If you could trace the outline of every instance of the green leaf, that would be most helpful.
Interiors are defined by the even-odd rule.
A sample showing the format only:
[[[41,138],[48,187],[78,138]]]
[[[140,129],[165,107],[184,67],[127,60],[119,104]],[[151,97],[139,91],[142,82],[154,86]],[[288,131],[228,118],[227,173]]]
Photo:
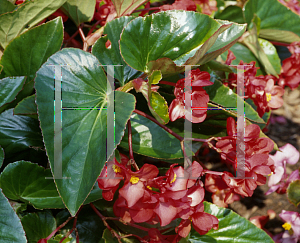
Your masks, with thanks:
[[[4,151],[2,147],[0,145],[0,167],[1,169],[4,159]]]
[[[20,220],[10,205],[8,200],[5,197],[2,192],[2,190],[0,187],[0,216],[1,214],[0,221],[0,235],[1,243],[27,243],[24,230],[22,227]]]
[[[28,202],[38,209],[53,208],[65,208],[65,207],[58,193],[54,183],[53,179],[46,179],[46,177],[51,178],[52,176],[50,169],[46,169],[36,164],[30,162],[24,161],[19,161],[17,162],[11,163],[6,166],[0,176],[0,184],[2,189],[5,196],[12,200],[20,200],[26,202]]]
[[[0,0],[0,7],[1,5],[0,11],[0,15],[4,14],[8,12],[10,12],[14,10],[16,6],[7,0]]]
[[[114,67],[115,73],[115,78],[120,81],[120,86],[122,86],[127,82],[132,79],[138,77],[141,73],[127,65],[127,64],[123,59],[120,53],[119,42],[121,33],[123,29],[130,21],[135,18],[131,16],[127,17],[127,16],[110,21],[105,25],[103,34],[106,34],[106,36],[99,38],[92,48],[92,54],[96,56],[99,61],[102,65],[123,65]],[[109,50],[105,45],[107,40],[110,40],[111,44],[111,48]]]
[[[261,19],[261,24],[260,28],[262,34],[264,29],[269,31],[276,30],[291,31],[300,37],[300,16],[295,13],[285,6],[276,0],[263,1],[259,0],[250,0],[245,3],[244,10],[244,15],[246,20],[248,24],[250,24],[255,14]],[[278,40],[274,34],[274,39],[269,39],[275,41],[279,41],[282,39],[282,35]]]
[[[0,29],[0,45],[5,49],[9,42],[22,33],[28,28],[30,28],[37,24],[47,17],[53,13],[64,4],[66,0],[40,0],[38,1],[30,1],[23,5],[18,8],[13,12],[0,15],[1,28]],[[28,49],[32,49],[32,47]]]
[[[158,70],[154,70],[156,71],[153,71],[151,75],[148,78],[148,82],[150,87],[153,84],[158,84],[161,79],[162,79],[162,75],[160,71]]]
[[[35,101],[35,95],[30,95],[32,96],[27,97],[20,102],[18,104],[14,109],[13,111],[14,115],[24,115],[37,119],[37,107]]]
[[[300,203],[300,180],[295,180],[290,183],[287,190],[287,196],[290,202],[296,206],[297,208]]]
[[[54,114],[53,98],[54,88],[54,68],[48,65],[68,64],[68,67],[61,67],[62,77],[62,121],[62,177],[66,177],[71,179],[55,179],[55,183],[64,202],[73,216],[77,211],[84,201],[90,192],[106,161],[106,157],[110,156],[115,148],[106,149],[107,121],[107,111],[106,109],[108,96],[111,94],[111,89],[107,89],[107,79],[97,59],[91,54],[78,49],[68,49],[66,48],[50,57],[37,73],[35,84],[37,98],[36,99],[39,117],[45,144],[52,171],[55,169],[54,152],[54,118],[49,114]],[[115,93],[115,147],[119,144],[124,132],[126,123],[135,107],[135,99],[133,95],[117,91]]]
[[[259,36],[262,38],[267,39],[271,41],[276,41],[286,43],[290,43],[300,41],[300,37],[296,34],[290,31],[281,30],[265,29],[261,29],[260,32]]]
[[[247,47],[242,44],[238,43],[235,43],[230,49],[236,57],[236,59],[232,61],[231,65],[239,65],[241,59],[245,63],[251,63],[249,62],[253,61],[257,62],[255,64],[256,67],[260,67],[261,68],[257,70],[257,75],[262,75],[264,70],[264,68],[258,60],[251,51]],[[226,60],[228,52],[226,52],[221,55],[221,56],[224,61]]]
[[[92,190],[85,201],[84,200],[84,204],[88,204],[97,200],[102,199],[102,190],[99,188],[98,183],[99,182],[96,182]]]
[[[134,152],[140,154],[150,157],[164,159],[171,159],[182,158],[183,156],[179,140],[174,137],[167,132],[156,124],[150,120],[142,116],[136,114],[132,114],[131,118],[132,134],[132,146]],[[128,131],[127,128],[125,134],[121,142],[120,146],[124,148],[128,149]]]
[[[114,5],[116,10],[117,16],[118,17],[122,16],[129,15],[142,4],[146,2],[146,0],[125,0],[127,1],[121,0],[112,0],[112,2]]]
[[[1,79],[0,82],[0,107],[15,100],[16,97],[19,92],[21,91],[25,81],[26,77],[6,77],[8,78]],[[0,110],[1,112],[1,108]]]
[[[53,54],[59,50],[62,44],[63,36],[63,25],[60,17],[53,20],[29,30],[24,33],[16,38],[11,42],[9,44],[4,51],[1,60],[1,65],[3,65],[3,70],[6,76],[27,76],[28,78],[26,82],[27,83],[34,78],[37,71],[46,60]]]
[[[92,20],[95,10],[96,0],[87,0],[83,1],[71,0],[67,0],[62,6],[61,8],[73,21],[76,25],[77,26],[84,22],[89,22]]]
[[[118,241],[116,237],[114,237],[108,229],[105,229],[103,233],[102,239],[101,239],[100,243],[118,243]]]
[[[261,229],[257,228],[254,224],[232,211],[233,210],[218,207],[212,203],[204,202],[205,212],[211,214],[215,216],[219,219],[219,226],[218,230],[210,230],[206,235],[201,235],[192,229],[189,237],[188,238],[189,242],[196,243],[213,243],[211,242],[220,243],[236,242],[251,243],[255,242],[258,243],[272,243],[274,242],[268,234]]]
[[[37,120],[30,117],[22,116],[13,116],[13,109],[9,109],[0,114],[0,144],[4,149],[7,158],[8,157],[12,156],[19,152],[26,150],[30,148],[44,148],[41,131],[39,126],[39,122]]]
[[[154,117],[161,123],[163,124],[167,124],[169,121],[169,117],[168,106],[166,100],[157,92],[151,92],[151,95],[149,99],[150,104],[149,108]]]
[[[223,85],[220,81],[216,80],[212,77],[214,84],[206,87],[203,87],[206,91],[209,96],[211,101],[215,104],[216,104],[222,108],[236,108],[237,106],[237,100],[241,100],[241,98],[229,88]],[[244,110],[246,118],[247,118],[258,123],[264,123],[264,120],[261,119],[258,114],[248,103],[244,101],[245,106]],[[234,110],[228,111],[230,110],[226,111],[233,115],[237,116],[237,112]]]
[[[78,228],[79,237],[80,241],[86,243],[93,243],[98,242],[100,241],[102,237],[102,233],[106,227],[103,225],[103,221],[101,219],[92,209],[88,204],[88,207],[84,207],[81,211],[78,216],[78,219],[76,225],[77,230]],[[77,238],[76,237],[74,233],[72,234],[73,238]]]
[[[177,65],[183,65],[189,58],[194,56],[196,52],[219,28],[220,24],[206,15],[194,12],[178,11],[178,10],[173,11],[161,12],[141,18],[141,17],[135,19],[130,22],[123,31],[120,40],[120,46],[121,54],[126,62],[134,69],[148,73],[152,72],[146,65],[151,61],[155,61],[160,58],[167,58],[171,60]]]
[[[241,24],[245,23],[244,17],[243,14],[242,8],[241,8],[237,6],[231,5],[227,7],[221,12],[217,12],[214,17],[216,19],[227,20]]]
[[[253,29],[250,30],[250,35],[249,35],[245,38],[244,38],[243,42],[253,53],[256,57],[264,66],[264,68],[267,73],[267,74],[271,74],[277,77],[278,77],[278,73],[279,75],[281,71],[281,62],[276,50],[276,49],[271,43],[266,40],[261,39],[257,38],[257,32],[256,25],[254,25]]]
[[[24,216],[21,220],[23,226],[25,231],[28,242],[29,243],[35,243],[39,241],[39,240],[43,238],[47,238],[56,228],[56,223],[55,219],[52,214],[51,211],[43,211],[45,212],[31,213],[30,213]]]
[[[200,60],[196,62],[197,64],[201,64],[205,63],[214,59],[230,48],[235,44],[245,31],[246,29],[246,25],[244,24],[238,24],[223,20],[217,20],[222,26],[222,27],[226,29],[220,33],[217,37],[218,38],[210,38],[213,39],[213,44],[205,54]]]

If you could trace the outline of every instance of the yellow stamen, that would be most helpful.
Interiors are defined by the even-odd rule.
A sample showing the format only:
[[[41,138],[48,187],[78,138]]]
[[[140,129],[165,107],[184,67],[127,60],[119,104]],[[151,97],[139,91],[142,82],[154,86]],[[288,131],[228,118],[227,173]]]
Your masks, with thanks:
[[[176,173],[174,173],[174,177],[172,181],[171,182],[171,183],[175,182],[175,181],[177,177]]]
[[[271,101],[271,97],[272,97],[270,93],[266,93],[267,101],[267,102]]]
[[[152,187],[148,186],[146,187],[151,190],[152,190]]]
[[[287,223],[285,223],[281,226],[286,230],[290,230],[291,228],[291,224],[286,222]]]
[[[137,184],[139,182],[139,178],[135,176],[131,176],[130,182],[133,184]]]
[[[272,171],[270,174],[267,175],[270,176],[274,173]]]
[[[121,168],[115,165],[112,166],[112,167],[115,173],[120,173],[121,172]]]

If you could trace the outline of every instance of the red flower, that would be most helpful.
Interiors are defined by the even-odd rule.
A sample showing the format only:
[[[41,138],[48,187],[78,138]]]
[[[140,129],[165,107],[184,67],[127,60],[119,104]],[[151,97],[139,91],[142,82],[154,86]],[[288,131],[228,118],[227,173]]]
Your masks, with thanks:
[[[145,188],[147,185],[146,181],[154,178],[158,175],[159,171],[156,166],[149,164],[144,164],[141,169],[135,172],[130,171],[132,170],[126,169],[124,166],[120,167],[124,169],[125,177],[125,182],[123,187],[119,190],[119,194],[125,199],[128,205],[128,207],[132,207],[135,204],[142,198],[144,194]]]
[[[197,69],[190,72],[191,86],[192,90],[186,91],[186,94],[191,96],[191,103],[192,113],[188,114],[185,109],[185,105],[184,89],[185,79],[180,79],[176,84],[174,92],[175,98],[172,102],[169,108],[169,114],[171,122],[176,120],[176,119],[185,117],[185,118],[194,123],[199,123],[204,121],[206,117],[207,105],[209,98],[208,94],[206,92],[202,87],[205,86],[212,85],[213,83],[209,81],[210,77],[209,73],[200,71],[201,70]]]
[[[99,187],[99,188],[103,190],[102,193],[104,199],[108,201],[112,201],[115,193],[119,186],[120,181],[124,178],[125,174],[123,169],[121,169],[120,165],[117,161],[115,158],[115,161],[108,161],[102,170],[98,179],[97,179]],[[121,159],[121,163],[126,166],[128,161],[128,157],[120,153]]]
[[[160,8],[161,11],[174,10],[181,10],[192,11],[196,11],[197,8],[195,2],[191,0],[176,0],[172,5],[166,4],[167,5],[162,5]]]

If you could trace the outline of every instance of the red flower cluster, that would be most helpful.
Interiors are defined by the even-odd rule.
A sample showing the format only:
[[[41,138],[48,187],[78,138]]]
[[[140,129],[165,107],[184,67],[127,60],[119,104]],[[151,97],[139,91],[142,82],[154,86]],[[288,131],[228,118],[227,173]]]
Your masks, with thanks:
[[[280,2],[284,5],[286,6],[299,15],[300,15],[300,4],[298,0],[279,0],[279,2]]]
[[[245,148],[244,152],[245,158],[245,163],[244,167],[245,171],[245,178],[255,178],[253,179],[229,179],[234,177],[230,172],[224,172],[221,180],[214,175],[206,176],[205,186],[207,190],[213,193],[212,199],[214,203],[220,206],[227,206],[225,205],[234,201],[234,200],[238,200],[236,194],[240,195],[243,197],[248,197],[252,196],[254,190],[256,189],[257,185],[262,185],[266,183],[266,176],[274,172],[274,161],[269,157],[269,153],[273,150],[274,144],[272,140],[266,137],[260,138],[260,129],[258,125],[252,124],[245,127],[245,139],[244,137]],[[237,132],[234,118],[230,117],[227,120],[227,130],[228,136],[220,140],[216,143],[216,148],[222,152],[221,157],[236,170],[236,162],[235,162],[237,146],[236,142],[237,138]],[[239,118],[243,120],[243,117]]]
[[[175,2],[171,5],[164,5],[160,7],[161,12],[162,11],[173,10],[178,10],[195,11],[197,10],[197,6],[198,4],[200,8],[202,13],[209,15],[211,15],[213,11],[217,11],[218,10],[217,5],[217,1],[213,0],[175,0]]]
[[[205,193],[202,182],[197,179],[203,174],[203,169],[200,164],[195,161],[189,168],[185,170],[180,166],[176,166],[176,164],[172,164],[165,176],[158,176],[159,171],[156,166],[149,164],[145,164],[137,171],[132,171],[126,164],[126,156],[122,155],[122,160],[120,164],[116,161],[107,163],[107,167],[103,169],[98,180],[99,187],[103,190],[103,197],[107,200],[113,200],[114,194],[118,187],[123,177],[124,179],[124,185],[120,188],[118,197],[114,204],[114,213],[117,217],[121,217],[125,222],[132,222],[139,223],[146,222],[152,224],[160,223],[160,226],[165,226],[169,224],[177,218],[182,218],[181,222],[175,230],[178,235],[173,237],[175,242],[181,237],[187,237],[191,229],[191,224],[199,234],[206,234],[211,228],[218,229],[218,220],[215,216],[205,213],[203,202]],[[158,230],[152,230],[145,239],[151,239],[151,242],[164,242],[167,236],[161,235]],[[154,241],[154,239],[161,239],[161,241]]]
[[[111,0],[97,0],[96,3],[96,7],[94,15],[94,19],[102,21],[99,24],[103,26],[108,22],[112,20],[116,17],[116,11],[114,6]],[[104,1],[104,5],[103,3]]]
[[[283,60],[281,73],[278,80],[277,80],[279,85],[283,87],[288,86],[292,89],[293,89],[297,88],[300,82],[300,42],[293,42],[288,48],[289,50],[292,54],[292,56]]]
[[[278,80],[275,76],[269,75],[265,75],[255,76],[258,68],[255,67],[255,61],[249,63],[249,64],[245,63],[241,60],[239,65],[253,65],[251,66],[245,66],[244,79],[245,94],[245,98],[249,98],[253,100],[254,103],[257,107],[257,111],[261,118],[265,112],[269,112],[272,109],[277,109],[283,105],[283,101],[282,96],[284,93],[284,89],[274,83]],[[232,89],[236,87],[237,79],[237,74],[231,72],[228,77],[228,86]],[[225,63],[229,65],[231,61],[235,59],[233,54],[230,49]]]
[[[201,71],[198,69],[195,70],[192,70],[189,74],[191,81],[191,86],[192,90],[185,91],[187,94],[191,96],[191,103],[192,113],[186,115],[185,104],[184,106],[185,100],[185,94],[184,90],[185,86],[185,78],[178,80],[175,87],[174,92],[175,98],[170,105],[169,110],[169,116],[171,121],[175,121],[176,119],[185,117],[185,118],[194,123],[199,123],[204,121],[206,117],[207,108],[207,104],[209,100],[209,97],[205,90],[201,87],[214,84],[208,80],[210,80],[210,74],[207,72]]]

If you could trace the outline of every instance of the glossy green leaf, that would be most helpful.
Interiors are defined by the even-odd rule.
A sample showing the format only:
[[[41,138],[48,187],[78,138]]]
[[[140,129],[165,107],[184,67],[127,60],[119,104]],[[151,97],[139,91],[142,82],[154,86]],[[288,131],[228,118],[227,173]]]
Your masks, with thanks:
[[[50,169],[46,169],[36,164],[30,162],[24,161],[18,161],[10,164],[6,166],[0,176],[0,184],[2,189],[5,196],[12,200],[20,200],[26,202],[28,202],[38,209],[53,208],[65,208],[65,207],[58,193],[54,183],[53,179],[47,179],[45,177],[52,178],[52,175]]]
[[[35,81],[36,94],[37,96],[36,101],[38,108],[38,112],[46,149],[50,161],[51,169],[54,170],[54,120],[52,114],[54,114],[53,98],[54,88],[54,68],[48,65],[68,64],[68,67],[62,67],[62,105],[63,109],[62,114],[62,176],[71,179],[56,179],[55,182],[63,201],[73,216],[75,214],[90,192],[106,161],[106,156],[110,156],[115,148],[106,149],[107,121],[107,98],[111,92],[107,87],[107,79],[97,59],[91,54],[78,49],[64,49],[50,57],[37,73]],[[125,125],[135,107],[135,99],[133,95],[117,91],[115,93],[115,146],[118,145],[124,133]]]
[[[84,22],[89,22],[92,20],[95,10],[96,0],[87,0],[83,1],[73,0],[67,0],[62,6],[61,8],[74,22],[77,26]]]
[[[0,169],[2,165],[4,160],[4,151],[2,147],[0,145]]]
[[[148,81],[149,85],[156,84],[158,84],[161,79],[162,79],[162,75],[160,71],[158,70],[154,70],[156,71],[153,71],[151,75],[148,77]]]
[[[292,182],[288,185],[287,194],[289,201],[297,207],[300,203],[300,180],[296,180]]]
[[[207,62],[213,60],[234,45],[246,30],[246,25],[244,24],[238,24],[223,20],[216,20],[223,26],[219,29],[223,28],[226,30],[222,31],[219,32],[222,32],[213,38],[214,37],[213,35],[210,39],[213,43],[214,44],[210,47],[202,58],[196,62],[195,61],[190,64],[202,64]],[[192,59],[196,57],[191,58]]]
[[[260,29],[262,30],[266,29],[267,30],[279,30],[290,31],[296,34],[296,35],[300,36],[300,26],[299,24],[300,20],[300,16],[298,15],[282,4],[277,0],[270,0],[266,1],[256,0],[250,0],[245,4],[244,11],[244,15],[246,20],[248,24],[250,24],[255,14],[261,19],[261,24]],[[275,38],[270,40],[278,41],[274,35]]]
[[[196,52],[219,28],[220,24],[206,15],[194,12],[176,11],[161,12],[141,18],[141,17],[135,19],[128,24],[122,33],[120,41],[120,47],[121,53],[124,59],[132,68],[148,73],[152,72],[146,65],[151,61],[155,61],[161,58],[167,58],[173,61],[177,65],[183,65],[189,58],[194,56]]]
[[[277,76],[281,71],[281,62],[276,50],[276,49],[271,43],[266,40],[261,39],[257,38],[257,31],[256,27],[253,27],[250,32],[250,35],[246,37],[243,41],[243,42],[252,52],[256,57],[262,64],[267,74],[271,74],[275,76]]]
[[[300,37],[296,34],[290,31],[283,30],[265,29],[261,29],[259,35],[260,37],[271,41],[276,41],[286,43],[290,43],[298,41],[300,41]]]
[[[236,59],[232,61],[231,65],[239,65],[241,59],[245,63],[251,63],[249,62],[253,61],[257,62],[255,64],[256,67],[260,67],[261,68],[257,70],[257,75],[261,75],[264,74],[264,68],[260,63],[258,60],[251,51],[247,47],[242,44],[238,43],[235,43],[230,49],[233,53],[235,55]],[[221,55],[222,59],[225,61],[227,57],[228,52],[227,51]]]
[[[116,10],[117,16],[118,17],[122,16],[129,15],[142,4],[146,2],[146,0],[125,0],[127,1],[121,0],[112,0],[112,2],[114,5]]]
[[[0,0],[0,15],[5,13],[10,12],[14,10],[16,6],[7,0]]]
[[[37,118],[37,107],[35,101],[35,95],[30,95],[32,96],[27,97],[20,102],[18,104],[14,109],[13,113],[15,114],[13,115],[25,115],[34,118],[38,119]]]
[[[281,70],[281,61],[277,53],[276,49],[273,44],[266,40],[259,38],[258,39],[259,44],[266,55],[269,61],[277,74],[280,74]]]
[[[214,17],[216,19],[227,20],[241,24],[245,23],[244,17],[243,14],[242,8],[239,7],[234,5],[231,5],[227,7],[221,12],[217,12]]]
[[[99,61],[102,65],[123,65],[121,66],[115,66],[114,68],[115,74],[115,78],[120,81],[120,86],[122,86],[131,79],[135,78],[141,74],[141,73],[127,65],[127,64],[123,59],[120,53],[119,42],[121,33],[123,29],[130,21],[135,18],[131,16],[127,17],[127,16],[110,21],[105,25],[103,34],[107,35],[106,36],[99,38],[92,48],[92,54],[96,56]],[[105,43],[109,40],[111,43],[111,49],[106,48]]]
[[[9,42],[22,33],[28,28],[30,28],[37,24],[45,18],[52,14],[66,2],[66,0],[41,0],[37,1],[30,1],[23,5],[13,12],[0,15],[1,28],[0,29],[0,45],[5,49]]]
[[[220,81],[212,79],[214,82],[214,84],[206,87],[203,87],[206,91],[210,98],[211,99],[209,100],[218,105],[222,108],[236,108],[237,106],[237,99],[241,100],[241,98],[229,88],[223,85]],[[246,118],[247,118],[258,123],[264,123],[264,121],[262,120],[254,109],[248,103],[244,102],[245,104],[245,108],[244,110]],[[231,109],[230,114],[236,114],[236,110],[232,110]]]
[[[10,205],[9,201],[5,197],[2,192],[2,190],[0,187],[0,216],[1,214],[0,221],[0,235],[1,243],[27,243],[24,230],[22,227],[20,220]]]
[[[254,224],[229,209],[221,208],[211,203],[204,202],[205,212],[211,214],[215,216],[219,219],[219,226],[218,230],[210,230],[206,235],[201,235],[192,229],[189,238],[188,236],[188,241],[194,243],[213,243],[211,242],[220,243],[236,242],[249,243],[254,243],[252,242],[261,243],[273,243],[272,238],[265,232],[261,229],[257,228]]]
[[[24,84],[26,78],[24,77],[6,77],[8,78],[1,79],[0,82],[0,107],[7,103],[9,103],[16,99],[17,94],[21,91]]]
[[[182,158],[183,156],[179,140],[174,137],[167,132],[156,124],[150,120],[134,113],[131,117],[132,135],[132,141],[133,151],[136,153],[151,157],[165,159],[171,159]],[[128,133],[127,128],[125,134],[121,142],[120,146],[128,149]]]
[[[0,114],[0,144],[5,150],[6,157],[9,157],[19,152],[26,150],[30,148],[44,148],[43,143],[41,131],[39,126],[39,122],[37,120],[30,117],[22,116],[13,116],[13,109],[9,109]]]
[[[151,92],[150,101],[151,108],[150,106],[149,108],[151,112],[158,121],[163,124],[167,124],[169,121],[169,117],[168,106],[166,100],[157,92]]]
[[[26,82],[28,82],[34,78],[37,71],[46,60],[53,54],[59,50],[62,44],[63,36],[63,26],[61,18],[57,18],[53,20],[41,25],[31,29],[27,31],[23,34],[14,39],[6,48],[3,53],[1,60],[1,65],[3,65],[3,70],[6,76],[26,76],[28,77]]]
[[[56,228],[56,223],[55,219],[52,214],[51,211],[42,211],[44,212],[30,213],[24,216],[21,220],[23,226],[26,234],[26,237],[28,241],[28,243],[35,243],[39,241],[40,239],[48,237]]]

